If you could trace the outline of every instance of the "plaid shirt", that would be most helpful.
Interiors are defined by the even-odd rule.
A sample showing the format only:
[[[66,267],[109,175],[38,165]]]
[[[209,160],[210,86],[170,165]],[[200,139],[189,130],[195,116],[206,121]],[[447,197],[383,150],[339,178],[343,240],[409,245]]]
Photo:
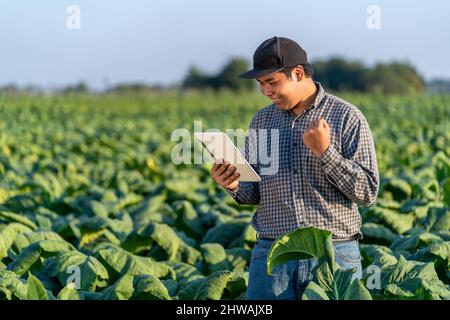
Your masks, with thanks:
[[[303,226],[313,226],[332,231],[334,239],[345,239],[355,236],[361,239],[361,219],[358,209],[358,205],[368,206],[375,202],[379,188],[379,177],[374,142],[368,123],[360,110],[351,104],[337,97],[325,92],[320,83],[314,82],[319,90],[314,104],[298,116],[291,111],[282,111],[273,104],[259,111],[251,121],[250,131],[259,132],[263,129],[267,129],[267,139],[261,139],[259,135],[246,134],[244,156],[261,176],[261,182],[240,182],[237,192],[229,192],[238,203],[257,205],[257,210],[252,219],[252,224],[259,237],[272,239]],[[322,117],[329,123],[331,132],[331,145],[319,159],[304,145],[302,137],[310,122]],[[271,151],[270,146],[278,148],[279,157],[275,166],[278,170],[273,174],[264,174],[264,168],[275,163],[264,164],[254,155],[265,148]],[[270,135],[271,129],[278,129],[278,139],[273,139]]]

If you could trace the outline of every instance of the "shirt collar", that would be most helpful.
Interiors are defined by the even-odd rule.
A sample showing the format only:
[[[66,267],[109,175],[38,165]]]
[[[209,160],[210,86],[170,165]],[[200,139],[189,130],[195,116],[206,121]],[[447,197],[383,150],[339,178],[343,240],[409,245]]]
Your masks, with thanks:
[[[318,92],[315,99],[314,103],[307,109],[305,111],[313,110],[314,109],[320,107],[321,103],[324,99],[326,95],[326,93],[323,87],[320,82],[314,81],[314,83],[318,89]],[[294,112],[290,110],[289,110],[283,112],[287,112],[289,114],[294,115],[296,116]]]

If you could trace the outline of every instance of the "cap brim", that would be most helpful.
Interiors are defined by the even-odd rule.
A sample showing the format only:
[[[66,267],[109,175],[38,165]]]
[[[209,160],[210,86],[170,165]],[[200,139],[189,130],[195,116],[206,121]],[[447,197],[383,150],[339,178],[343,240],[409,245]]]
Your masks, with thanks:
[[[284,67],[283,68],[271,69],[263,70],[259,70],[253,69],[244,73],[238,76],[241,78],[248,79],[255,79],[264,76],[268,75],[275,72],[281,71]]]

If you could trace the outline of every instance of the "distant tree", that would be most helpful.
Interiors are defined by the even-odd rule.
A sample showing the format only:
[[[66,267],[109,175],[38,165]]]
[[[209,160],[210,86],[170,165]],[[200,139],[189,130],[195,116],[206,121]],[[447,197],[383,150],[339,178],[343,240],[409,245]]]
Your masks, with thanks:
[[[191,66],[188,71],[187,75],[183,81],[182,85],[183,87],[194,88],[201,88],[207,86],[207,84],[209,77],[196,67],[195,66]]]
[[[242,73],[248,70],[248,64],[246,60],[239,58],[233,58],[215,75],[207,75],[194,66],[191,66],[186,77],[183,81],[183,87],[188,88],[201,88],[224,89],[228,89],[236,91],[250,89],[254,88],[255,83],[251,81],[242,79],[237,76]]]
[[[251,81],[239,78],[239,75],[247,71],[248,69],[248,63],[243,59],[238,58],[234,58],[227,64],[223,68],[218,74],[210,79],[210,85],[215,88],[227,88],[233,90],[242,90],[251,89],[255,87],[255,83]]]
[[[367,80],[368,86],[368,90],[372,92],[387,94],[410,94],[424,92],[425,84],[423,78],[418,74],[414,67],[407,63],[395,62],[391,63],[383,64],[377,64],[373,70],[370,73]]]
[[[0,93],[14,94],[19,92],[19,89],[16,84],[11,83],[0,87]]]
[[[88,93],[89,91],[89,89],[86,83],[82,81],[81,81],[75,85],[70,85],[64,88],[62,91],[64,94],[79,93]]]
[[[369,68],[359,61],[351,61],[338,57],[333,57],[327,60],[319,60],[312,63],[314,72],[314,79],[322,83],[326,88],[337,91],[350,91],[373,92],[385,94],[404,94],[419,93],[423,91],[425,86],[424,81],[415,68],[408,63],[404,62],[395,62],[382,64],[378,64],[373,68]]]
[[[395,62],[382,64],[378,64],[371,69],[359,61],[346,60],[345,58],[336,56],[325,60],[317,60],[312,63],[312,76],[314,80],[319,81],[325,88],[335,91],[344,91],[373,92],[385,94],[404,94],[419,93],[423,91],[425,86],[423,79],[413,66],[405,62]],[[245,90],[255,88],[255,82],[241,79],[237,76],[249,69],[247,62],[243,59],[237,58],[233,58],[215,75],[211,76],[204,73],[194,66],[190,68],[186,77],[183,82],[183,87],[188,88],[207,88],[220,89],[225,88],[233,90]]]
[[[131,93],[146,93],[164,91],[164,89],[161,85],[157,85],[153,86],[143,83],[123,83],[112,87],[107,90],[108,93],[118,93],[122,94]]]
[[[322,83],[326,87],[332,90],[339,91],[365,91],[367,88],[367,83],[368,69],[360,61],[349,61],[339,57],[333,57],[326,61],[316,61],[312,63],[313,69],[313,75],[314,79]]]

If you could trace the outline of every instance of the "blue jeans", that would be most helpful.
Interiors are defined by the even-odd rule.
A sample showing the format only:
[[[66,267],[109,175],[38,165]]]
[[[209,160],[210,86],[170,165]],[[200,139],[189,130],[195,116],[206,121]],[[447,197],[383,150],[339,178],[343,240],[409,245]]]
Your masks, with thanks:
[[[268,240],[258,239],[253,249],[249,269],[249,277],[247,295],[247,300],[295,300],[299,299],[307,285],[312,278],[311,270],[317,265],[317,259],[295,260],[290,261],[273,269],[272,275],[267,275],[267,258],[270,247],[273,241]],[[355,239],[355,241],[335,242],[333,244],[335,251],[335,261],[342,269],[351,269],[356,268],[356,272],[353,275],[353,279],[357,278],[362,279],[362,271],[361,258],[358,243]]]

